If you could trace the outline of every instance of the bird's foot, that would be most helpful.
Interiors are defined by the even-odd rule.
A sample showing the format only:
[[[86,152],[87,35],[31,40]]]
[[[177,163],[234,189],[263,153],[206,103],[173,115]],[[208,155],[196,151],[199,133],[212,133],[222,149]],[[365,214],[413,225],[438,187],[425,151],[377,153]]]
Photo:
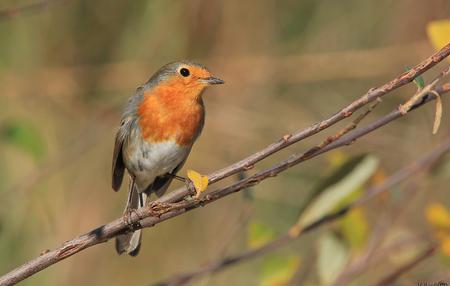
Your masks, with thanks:
[[[201,191],[197,189],[194,183],[190,178],[186,178],[185,183],[187,188],[189,192],[190,195],[191,193],[191,198],[196,199],[200,198],[201,192]],[[194,194],[194,193],[196,194],[192,196],[193,193]]]
[[[186,187],[188,190],[190,195],[189,198],[199,198],[201,193],[195,186],[194,182],[189,178],[184,177],[176,175],[177,174],[168,173],[167,176],[173,177],[172,178],[185,183]],[[196,193],[195,194],[195,195],[192,194]]]
[[[124,222],[127,227],[132,231],[135,230],[136,227],[139,226],[139,222],[133,222],[132,219],[133,214],[134,214],[139,218],[140,218],[139,214],[138,214],[136,209],[129,208],[127,209],[126,209],[123,215]]]

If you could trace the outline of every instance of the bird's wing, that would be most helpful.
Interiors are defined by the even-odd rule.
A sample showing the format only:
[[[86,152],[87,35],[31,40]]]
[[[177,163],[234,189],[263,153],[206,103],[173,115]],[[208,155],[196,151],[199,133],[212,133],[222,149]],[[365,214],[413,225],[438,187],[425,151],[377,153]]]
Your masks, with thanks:
[[[114,152],[113,151],[112,174],[112,187],[115,191],[119,190],[122,183],[125,169],[125,165],[123,159],[122,150],[124,143],[128,138],[130,136],[131,130],[137,123],[137,110],[140,103],[142,102],[144,90],[143,87],[138,87],[134,95],[130,98],[122,116],[121,124],[116,134]]]
[[[125,168],[122,153],[122,149],[124,141],[126,136],[124,136],[125,133],[123,129],[124,123],[123,120],[121,126],[117,132],[115,139],[115,143],[113,155],[112,168],[112,186],[113,190],[117,191],[120,189],[123,179]]]

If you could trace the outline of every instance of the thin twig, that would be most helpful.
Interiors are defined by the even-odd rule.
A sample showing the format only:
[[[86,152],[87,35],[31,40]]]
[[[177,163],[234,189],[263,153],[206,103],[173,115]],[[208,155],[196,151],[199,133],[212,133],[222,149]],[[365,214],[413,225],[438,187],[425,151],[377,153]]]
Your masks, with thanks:
[[[0,285],[11,285],[21,281],[34,274],[64,259],[89,247],[106,241],[111,238],[130,230],[130,228],[136,229],[153,226],[165,220],[210,203],[244,188],[256,185],[262,181],[279,173],[299,163],[336,148],[347,145],[368,133],[400,117],[400,112],[397,110],[366,127],[358,129],[341,137],[322,148],[310,154],[299,154],[293,155],[288,159],[272,167],[224,188],[219,189],[207,194],[204,198],[187,201],[181,200],[190,193],[185,187],[168,194],[154,202],[150,206],[139,209],[126,220],[122,217],[67,242],[57,249],[47,252],[23,265],[0,277]],[[238,172],[252,168],[253,164],[288,146],[305,138],[309,137],[349,116],[357,109],[410,82],[415,78],[447,57],[450,53],[450,43],[438,52],[410,70],[379,88],[372,89],[360,98],[329,118],[315,124],[303,131],[298,132],[293,135],[285,136],[277,142],[270,145],[264,149],[228,167],[208,175],[211,184]],[[420,106],[434,99],[427,98],[416,107]]]
[[[402,114],[406,114],[411,108],[425,96],[431,92],[435,87],[438,82],[444,77],[450,73],[450,67],[448,67],[442,71],[438,76],[427,85],[421,89],[417,91],[415,95],[410,98],[407,102],[401,105],[400,104],[399,110],[400,110]]]

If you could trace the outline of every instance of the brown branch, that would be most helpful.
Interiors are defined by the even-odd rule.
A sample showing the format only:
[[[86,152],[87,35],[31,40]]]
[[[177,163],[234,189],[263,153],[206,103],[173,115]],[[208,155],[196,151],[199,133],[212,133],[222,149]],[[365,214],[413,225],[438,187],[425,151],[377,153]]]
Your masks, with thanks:
[[[36,1],[36,2],[17,7],[12,8],[3,10],[0,11],[0,21],[5,20],[11,19],[23,14],[24,13],[35,12],[43,10],[47,8],[50,4],[68,1],[66,0],[43,0],[39,1]]]
[[[166,195],[153,203],[149,206],[138,210],[126,220],[120,218],[113,221],[65,243],[55,250],[49,251],[0,277],[0,285],[12,285],[66,258],[91,246],[104,242],[120,233],[145,227],[151,227],[165,220],[212,202],[240,190],[257,184],[263,180],[273,176],[299,163],[312,158],[327,151],[349,144],[358,138],[400,117],[400,112],[396,111],[382,118],[376,122],[366,127],[347,134],[335,141],[331,140],[329,144],[306,154],[299,154],[293,155],[288,159],[272,167],[240,181],[227,187],[216,190],[199,199],[187,201],[181,200],[190,193],[186,188],[180,189]],[[209,175],[209,181],[213,183],[241,171],[250,169],[256,163],[276,152],[292,144],[317,133],[348,117],[359,108],[408,83],[447,57],[450,53],[450,43],[438,52],[410,70],[400,76],[380,87],[370,90],[360,98],[330,117],[292,135],[286,136],[262,150],[230,166]],[[415,107],[422,105],[435,98],[428,98]]]
[[[336,220],[342,217],[352,209],[365,203],[378,194],[391,190],[391,187],[411,177],[420,172],[424,172],[443,155],[450,150],[450,136],[438,146],[417,160],[409,164],[386,179],[380,184],[369,189],[362,198],[353,203],[346,205],[339,210],[333,213],[325,215],[302,229],[298,229],[296,225],[290,228],[289,232],[266,244],[258,248],[248,250],[240,254],[226,258],[222,260],[211,263],[194,271],[177,275],[169,280],[155,284],[155,286],[170,286],[181,285],[201,276],[208,273],[220,271],[229,266],[240,263],[265,254],[285,246],[306,233],[316,229],[323,225]]]

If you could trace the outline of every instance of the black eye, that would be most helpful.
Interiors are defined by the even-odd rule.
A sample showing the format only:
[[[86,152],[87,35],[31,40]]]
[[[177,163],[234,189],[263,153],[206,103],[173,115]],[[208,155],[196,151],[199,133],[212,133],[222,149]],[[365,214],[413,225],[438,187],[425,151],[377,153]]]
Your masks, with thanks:
[[[188,69],[184,68],[183,68],[181,69],[180,70],[180,74],[184,77],[186,77],[190,75],[190,71]]]

